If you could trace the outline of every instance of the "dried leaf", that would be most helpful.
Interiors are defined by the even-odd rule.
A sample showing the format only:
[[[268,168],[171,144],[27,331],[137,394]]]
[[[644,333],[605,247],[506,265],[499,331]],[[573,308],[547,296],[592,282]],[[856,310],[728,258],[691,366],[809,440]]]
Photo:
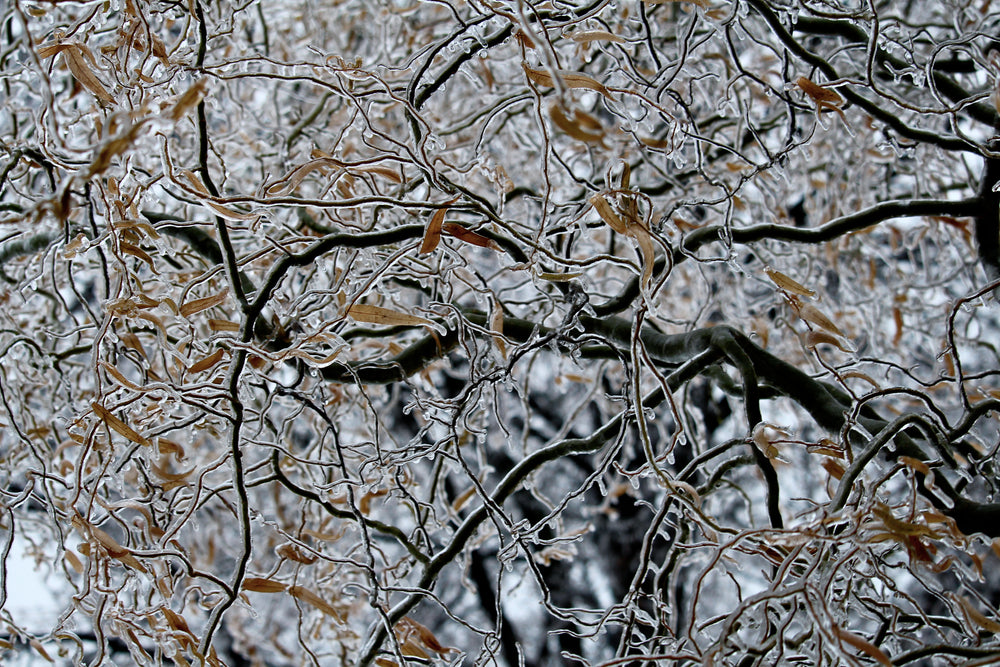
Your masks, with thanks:
[[[29,641],[30,646],[44,659],[51,663],[55,663],[53,659],[47,652],[39,640],[32,638]]]
[[[196,362],[187,368],[189,373],[197,373],[213,367],[223,358],[225,352],[222,348],[218,349],[212,354]]]
[[[885,667],[892,667],[892,662],[886,654],[873,644],[869,642],[857,635],[849,632],[833,624],[833,634],[840,640],[861,651],[872,658]]]
[[[88,170],[88,177],[103,173],[110,165],[113,159],[127,151],[134,143],[140,130],[145,124],[144,120],[133,124],[125,131],[111,139],[104,142],[98,150]]]
[[[842,374],[842,377],[847,378],[853,378],[860,379],[872,385],[873,389],[879,390],[880,386],[869,376],[859,371],[853,370],[852,371],[848,371]]]
[[[819,85],[805,77],[799,77],[796,81],[796,85],[802,90],[815,102],[819,104],[832,105],[839,105],[843,103],[843,98],[835,90]]]
[[[207,79],[202,78],[197,81],[183,93],[177,102],[171,110],[169,116],[175,122],[184,117],[189,111],[200,103],[204,97],[207,83]],[[165,57],[165,52],[159,57]]]
[[[452,509],[456,512],[458,512],[476,495],[477,487],[473,485],[471,486],[454,500],[452,504]]]
[[[655,245],[651,235],[647,229],[642,224],[631,224],[628,231],[628,235],[635,239],[640,249],[643,259],[642,273],[640,280],[640,285],[644,288],[650,283],[654,266],[655,258]]]
[[[129,426],[97,402],[92,402],[91,406],[97,416],[110,428],[129,440],[140,445],[152,446],[152,443]]]
[[[816,104],[816,112],[819,113],[825,110],[835,111],[847,125],[846,116],[841,108],[844,99],[834,90],[817,84],[805,77],[799,77],[796,81],[796,85],[806,93]]]
[[[219,216],[230,220],[242,222],[256,222],[260,217],[260,213],[247,213],[241,212],[227,206],[208,200],[202,202],[202,204],[213,210]]]
[[[282,592],[288,589],[287,585],[280,582],[265,578],[247,577],[243,582],[243,590],[252,592],[269,593],[275,593]]]
[[[778,449],[771,441],[778,436],[786,436],[790,435],[784,430],[765,422],[761,422],[755,426],[752,432],[751,439],[759,451],[772,461],[777,460],[781,460]],[[773,435],[768,431],[774,431]]]
[[[447,202],[440,208],[436,210],[427,226],[419,252],[425,254],[432,252],[439,244],[444,221],[447,211],[447,207],[459,199],[456,197]]]
[[[228,294],[228,287],[215,295],[191,301],[186,303],[180,307],[179,312],[181,316],[186,317],[219,305],[225,301]]]
[[[265,188],[265,194],[272,196],[283,195],[292,191],[312,172],[318,170],[328,170],[332,168],[343,169],[343,163],[330,156],[316,158],[293,169],[281,179]]]
[[[810,330],[805,337],[805,343],[808,348],[813,349],[821,344],[829,344],[834,346],[844,352],[849,353],[853,351],[849,348],[844,346],[841,340],[831,334],[824,331],[820,331]]]
[[[119,241],[119,249],[125,254],[133,256],[141,260],[146,263],[154,274],[157,274],[152,257],[144,250],[138,246],[123,241]]]
[[[77,44],[70,44],[67,48],[62,50],[64,60],[74,77],[100,101],[109,104],[113,103],[114,99],[107,91],[103,84],[87,64],[84,51],[85,47]],[[93,62],[92,54],[89,59]]]
[[[444,223],[442,226],[442,231],[447,234],[469,244],[490,249],[498,252],[502,252],[501,247],[494,240],[472,231],[457,223]]]
[[[284,543],[275,550],[276,554],[289,560],[308,565],[316,562],[318,558],[316,555],[307,553],[297,546],[290,543]]]
[[[503,335],[503,331],[504,315],[502,307],[498,300],[494,299],[492,303],[492,310],[490,320],[490,327],[494,334],[493,338],[495,343],[503,358],[506,359],[506,344]]]
[[[602,219],[615,231],[621,234],[627,234],[627,225],[615,212],[603,194],[596,194],[589,198],[589,201]]]
[[[347,309],[347,314],[359,322],[392,326],[423,326],[433,329],[441,329],[441,325],[425,318],[377,306],[364,304],[356,304]]]
[[[811,304],[805,303],[798,306],[798,313],[801,318],[814,324],[838,336],[844,336],[843,332],[823,313],[817,308]]]
[[[600,128],[596,131],[589,131],[583,128],[578,120],[572,120],[566,116],[560,104],[553,104],[549,110],[550,117],[556,126],[571,137],[580,141],[587,143],[602,143],[604,134],[603,128]]]
[[[569,35],[569,38],[577,42],[585,44],[595,41],[607,41],[617,43],[624,43],[627,41],[620,36],[607,31],[599,30],[586,30],[582,31],[576,31]]]
[[[821,465],[828,473],[832,478],[839,481],[843,476],[847,469],[839,462],[831,459],[824,459],[821,461]]]
[[[313,606],[323,612],[335,618],[340,622],[344,622],[345,618],[343,614],[324,600],[317,594],[310,590],[298,585],[288,587],[288,592],[293,596]]]
[[[581,88],[595,90],[611,100],[611,93],[602,83],[587,75],[577,72],[562,70],[557,70],[555,74],[568,88]],[[555,87],[553,75],[546,71],[533,69],[522,63],[522,67],[530,80],[538,86]]]
[[[208,325],[211,331],[239,332],[240,324],[236,322],[218,319],[208,319]]]
[[[815,296],[815,292],[782,273],[769,267],[765,267],[764,271],[768,277],[776,286],[785,291],[791,293],[810,297]]]
[[[129,380],[115,367],[102,360],[98,363],[118,384],[134,391],[142,391],[142,388]]]

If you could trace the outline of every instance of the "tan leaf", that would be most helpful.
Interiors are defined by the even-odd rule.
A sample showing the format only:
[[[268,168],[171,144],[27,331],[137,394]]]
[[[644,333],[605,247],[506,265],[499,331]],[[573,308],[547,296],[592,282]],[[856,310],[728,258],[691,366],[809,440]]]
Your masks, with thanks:
[[[397,170],[386,167],[376,165],[374,166],[352,167],[349,170],[359,173],[369,173],[377,175],[399,184],[404,182],[403,178]]]
[[[805,336],[805,340],[807,348],[814,348],[821,344],[829,344],[834,346],[845,352],[850,353],[852,350],[844,346],[840,338],[824,331],[819,331],[811,330]]]
[[[171,110],[169,116],[175,122],[184,117],[193,108],[199,104],[204,97],[207,83],[207,79],[203,79],[198,80],[183,93]],[[165,57],[165,52],[159,57]]]
[[[226,299],[228,294],[228,287],[215,295],[190,301],[182,305],[179,310],[181,316],[186,317],[219,305],[223,303]]]
[[[810,297],[815,296],[815,292],[782,273],[769,267],[765,267],[764,271],[768,277],[776,286],[785,291],[791,293]]]
[[[832,478],[839,481],[846,472],[846,468],[839,462],[831,459],[824,458],[821,462],[822,467],[828,472]]]
[[[503,250],[494,240],[472,231],[457,223],[445,223],[441,226],[443,232],[464,242],[473,245],[490,249],[499,252]]]
[[[157,273],[151,256],[144,250],[140,247],[123,241],[119,241],[119,249],[125,254],[133,256],[143,261],[149,266],[151,271],[155,274]]]
[[[239,332],[240,324],[236,322],[218,319],[208,319],[208,327],[213,331]]]
[[[224,205],[208,200],[202,202],[202,204],[213,210],[219,216],[230,220],[244,222],[252,222],[260,219],[260,214],[256,213],[245,213]]]
[[[490,320],[490,327],[494,334],[493,338],[495,343],[503,358],[506,359],[506,344],[503,335],[503,331],[504,315],[502,307],[498,300],[494,299],[492,302],[492,310]]]
[[[344,615],[338,610],[314,592],[299,585],[288,587],[288,592],[293,596],[307,603],[342,622],[345,620]]]
[[[347,314],[359,322],[392,326],[423,326],[435,329],[441,328],[438,324],[425,318],[377,306],[364,304],[357,304],[352,306],[347,310]]]
[[[43,658],[49,662],[54,663],[53,659],[47,652],[39,640],[32,638],[29,641],[30,646]]]
[[[640,249],[643,259],[642,273],[640,281],[640,286],[647,287],[651,279],[655,260],[655,245],[651,235],[644,225],[637,224],[631,224],[628,231],[628,235],[635,239]]]
[[[91,406],[97,416],[110,428],[129,440],[140,445],[150,446],[153,444],[97,402],[92,402]]]
[[[595,132],[583,128],[578,122],[567,117],[559,104],[553,104],[549,110],[550,117],[555,125],[561,130],[571,137],[580,141],[587,143],[602,143],[604,135],[603,128]]]
[[[249,577],[243,580],[243,590],[252,592],[271,593],[282,592],[289,588],[286,584],[269,579],[263,578]]]
[[[589,198],[589,201],[602,219],[615,231],[621,234],[627,234],[627,225],[615,212],[603,194],[596,194]]]
[[[624,38],[611,32],[600,30],[586,30],[582,31],[576,31],[569,35],[569,38],[577,42],[586,44],[595,41],[607,41],[617,43],[623,43],[627,41]]]
[[[801,318],[819,326],[824,329],[839,336],[844,336],[843,332],[823,313],[817,308],[811,304],[805,303],[798,306],[798,313]]]
[[[216,350],[213,354],[207,356],[191,365],[188,369],[188,373],[197,373],[213,367],[223,358],[225,351],[221,348]]]
[[[297,546],[290,543],[284,543],[275,550],[277,555],[290,560],[308,565],[314,563],[318,558],[316,555],[307,553]]]
[[[194,468],[178,473],[170,472],[166,467],[154,462],[149,466],[157,478],[167,482],[172,483],[172,488],[178,486],[184,486],[183,482],[194,472]]]
[[[862,380],[870,384],[874,389],[879,390],[880,388],[879,384],[869,376],[859,371],[853,370],[851,371],[847,371],[841,375],[845,378],[854,378]]]
[[[120,134],[109,140],[104,142],[98,150],[88,170],[88,175],[93,176],[104,172],[110,165],[114,158],[126,152],[134,143],[141,128],[145,125],[145,121],[139,121]]]
[[[343,163],[329,156],[324,157],[318,157],[293,169],[282,178],[265,189],[265,193],[272,196],[283,195],[292,191],[312,172],[318,170],[328,170],[332,168],[343,169]]]
[[[595,90],[611,100],[611,93],[604,85],[592,77],[578,72],[562,70],[557,70],[555,74],[568,88],[581,88]],[[546,71],[533,69],[522,63],[522,67],[530,80],[538,86],[555,87],[553,75]]]
[[[101,81],[89,67],[84,57],[84,53],[80,45],[72,44],[62,51],[63,57],[70,71],[77,80],[96,97],[102,102],[110,104],[114,102],[114,98],[109,94]],[[89,60],[93,61],[92,55]]]

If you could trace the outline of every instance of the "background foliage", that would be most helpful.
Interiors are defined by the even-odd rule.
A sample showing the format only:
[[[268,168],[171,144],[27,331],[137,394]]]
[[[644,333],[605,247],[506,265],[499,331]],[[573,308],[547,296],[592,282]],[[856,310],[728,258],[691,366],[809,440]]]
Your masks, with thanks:
[[[997,410],[1000,404],[994,282],[998,277],[1000,13],[989,0],[425,1],[174,1],[1,2],[0,378],[3,563],[27,546],[65,605],[51,629],[30,628],[7,608],[7,569],[0,594],[5,649],[78,664],[489,664],[985,664],[999,657]]]

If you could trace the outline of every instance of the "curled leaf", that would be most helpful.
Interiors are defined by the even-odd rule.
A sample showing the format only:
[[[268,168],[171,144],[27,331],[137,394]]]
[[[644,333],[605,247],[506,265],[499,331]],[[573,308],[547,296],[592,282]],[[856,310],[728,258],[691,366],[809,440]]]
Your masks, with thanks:
[[[85,46],[75,43],[62,50],[63,58],[74,77],[101,102],[109,104],[114,103],[114,98],[109,94],[101,81],[87,63],[88,60],[97,66],[93,56]]]
[[[876,646],[859,636],[834,625],[833,632],[836,638],[845,643],[861,651],[885,667],[892,667],[892,662],[887,655]]]
[[[600,93],[611,100],[611,93],[604,85],[592,77],[581,73],[563,70],[557,70],[554,75],[568,88],[580,88],[589,89]],[[522,67],[530,80],[538,86],[554,87],[555,83],[553,75],[546,71],[533,69],[522,63]]]
[[[550,108],[549,113],[550,117],[555,125],[561,130],[571,137],[580,141],[587,143],[602,143],[604,134],[603,128],[599,127],[595,130],[597,131],[585,129],[578,118],[574,119],[570,119],[564,112],[560,104],[553,104]]]

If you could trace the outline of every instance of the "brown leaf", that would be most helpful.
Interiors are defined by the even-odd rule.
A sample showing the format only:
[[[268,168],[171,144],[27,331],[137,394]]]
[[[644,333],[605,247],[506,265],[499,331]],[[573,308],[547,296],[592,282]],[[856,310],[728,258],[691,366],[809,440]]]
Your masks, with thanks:
[[[446,203],[434,213],[426,229],[420,249],[420,254],[426,254],[432,252],[439,244],[444,221],[447,211],[447,207],[459,199],[456,197]]]
[[[243,580],[243,590],[252,592],[271,593],[283,592],[289,588],[286,584],[269,579],[263,578],[249,577]]]
[[[342,622],[346,620],[342,613],[324,600],[317,593],[298,585],[288,587],[288,592],[293,596],[309,604]]]
[[[549,110],[550,117],[556,126],[568,135],[573,138],[586,143],[600,143],[603,141],[604,133],[602,128],[597,131],[589,131],[581,126],[577,120],[572,120],[566,116],[560,104],[553,104]]]
[[[188,369],[188,373],[197,373],[213,367],[223,358],[225,352],[222,348],[218,349],[212,354],[192,364]]]
[[[199,104],[204,97],[207,82],[204,78],[197,81],[183,93],[177,102],[171,110],[169,116],[175,122],[182,118],[193,108]],[[164,51],[163,58],[166,55]]]
[[[435,329],[441,326],[425,318],[377,306],[364,304],[356,304],[347,309],[347,314],[359,322],[392,326],[423,326]]]
[[[626,41],[623,37],[604,30],[585,30],[573,32],[568,37],[577,42],[585,44],[595,41],[607,41],[617,43],[625,43]]]
[[[554,73],[568,88],[583,88],[593,90],[611,99],[611,93],[604,85],[592,77],[578,72],[558,70]],[[533,69],[522,63],[522,67],[530,80],[537,85],[551,87],[555,86],[553,75],[546,71]]]
[[[214,319],[208,319],[208,327],[213,331],[239,332],[240,327],[240,323],[226,320]]]
[[[228,287],[215,295],[191,301],[186,303],[180,307],[179,312],[181,316],[186,317],[219,305],[225,301],[228,294]]]
[[[785,291],[791,293],[810,297],[815,296],[815,292],[782,273],[769,267],[765,267],[764,271],[768,277],[776,286]]]
[[[109,94],[101,81],[87,64],[81,45],[71,44],[67,48],[62,50],[63,58],[74,77],[100,101],[109,104],[114,103],[114,98]],[[93,61],[92,55],[89,60]]]
[[[97,402],[92,402],[91,406],[97,416],[108,425],[107,426],[129,440],[140,445],[152,446],[152,443],[129,426]]]
[[[502,252],[501,247],[494,240],[472,231],[457,223],[444,223],[442,227],[443,232],[464,242],[473,245],[490,249],[498,252]]]
[[[811,330],[806,335],[806,346],[813,349],[821,344],[829,344],[834,346],[845,352],[850,353],[852,350],[845,346],[839,338],[831,334],[824,331],[819,331]]]
[[[843,332],[823,313],[817,308],[811,304],[801,304],[798,308],[798,313],[801,318],[819,326],[824,329],[838,336],[844,336]]]
[[[865,640],[861,637],[845,630],[833,624],[833,634],[840,640],[850,645],[866,654],[885,667],[892,667],[892,662],[886,654],[873,644]]]
[[[589,201],[602,219],[615,231],[621,234],[627,234],[628,225],[617,215],[603,194],[596,194],[589,198]]]

